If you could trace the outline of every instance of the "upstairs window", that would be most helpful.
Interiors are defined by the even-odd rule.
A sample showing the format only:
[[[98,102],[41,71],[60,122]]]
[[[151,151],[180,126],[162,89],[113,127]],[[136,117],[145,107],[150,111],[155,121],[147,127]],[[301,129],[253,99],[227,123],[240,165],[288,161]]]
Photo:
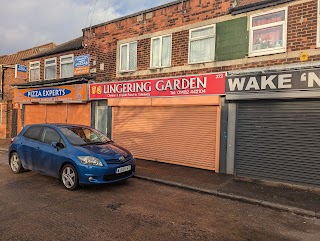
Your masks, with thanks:
[[[44,72],[45,74],[45,78],[44,78],[45,80],[56,79],[56,73],[57,69],[56,64],[56,58],[49,58],[51,59],[46,59],[45,62],[45,68]]]
[[[74,56],[72,53],[71,55],[61,56],[60,59],[60,78],[66,78],[73,77],[74,75]]]
[[[151,68],[164,67],[168,67],[171,65],[172,37],[171,35],[166,35],[168,36],[164,36],[156,37],[151,39],[151,62],[150,66]]]
[[[282,9],[269,12],[262,14],[257,14],[250,16],[250,31],[249,56],[255,56],[285,52],[286,51],[287,27],[287,9]]]
[[[193,29],[189,31],[189,62],[190,64],[197,63],[202,63],[207,62],[214,61],[215,53],[215,25],[209,25],[211,26],[200,27],[202,28]]]
[[[29,67],[30,70],[29,75],[29,80],[32,81],[39,81],[40,79],[40,61],[36,61],[38,62],[30,62]]]
[[[130,42],[132,43],[128,43],[120,45],[120,71],[122,72],[131,71],[135,71],[137,67],[137,42]]]

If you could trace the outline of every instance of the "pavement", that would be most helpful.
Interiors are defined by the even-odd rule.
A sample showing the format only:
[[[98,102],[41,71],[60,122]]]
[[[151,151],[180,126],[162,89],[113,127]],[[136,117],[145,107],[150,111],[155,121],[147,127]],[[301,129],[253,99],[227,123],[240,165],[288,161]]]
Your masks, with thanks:
[[[261,206],[281,211],[289,212],[300,215],[317,218],[320,218],[320,187],[300,186],[248,179],[236,179],[233,175],[219,174],[212,171],[205,170],[164,163],[137,159],[136,174],[136,178],[144,180],[194,191],[229,199]],[[7,151],[10,143],[10,139],[0,139],[0,150]]]

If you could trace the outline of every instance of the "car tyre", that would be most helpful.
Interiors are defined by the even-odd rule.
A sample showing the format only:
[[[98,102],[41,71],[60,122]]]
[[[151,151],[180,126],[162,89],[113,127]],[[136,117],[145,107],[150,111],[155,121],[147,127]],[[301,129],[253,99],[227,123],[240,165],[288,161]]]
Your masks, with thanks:
[[[79,181],[77,172],[74,166],[70,164],[65,164],[67,165],[64,165],[61,171],[60,178],[64,186],[67,190],[72,191],[78,188],[79,186]]]
[[[20,173],[24,171],[24,167],[23,169],[21,161],[17,152],[13,152],[10,156],[10,166],[12,171],[16,174]]]

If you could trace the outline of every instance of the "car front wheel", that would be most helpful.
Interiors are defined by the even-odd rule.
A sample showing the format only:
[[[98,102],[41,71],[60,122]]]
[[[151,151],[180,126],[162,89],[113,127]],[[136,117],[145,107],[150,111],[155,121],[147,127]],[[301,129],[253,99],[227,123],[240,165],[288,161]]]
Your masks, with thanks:
[[[10,157],[10,166],[12,171],[17,174],[18,173],[20,173],[24,171],[24,169],[23,169],[21,161],[18,154],[19,153],[13,152]]]
[[[74,166],[70,164],[66,164],[62,169],[61,174],[61,180],[66,189],[71,191],[77,189],[79,185],[78,176],[77,172]]]

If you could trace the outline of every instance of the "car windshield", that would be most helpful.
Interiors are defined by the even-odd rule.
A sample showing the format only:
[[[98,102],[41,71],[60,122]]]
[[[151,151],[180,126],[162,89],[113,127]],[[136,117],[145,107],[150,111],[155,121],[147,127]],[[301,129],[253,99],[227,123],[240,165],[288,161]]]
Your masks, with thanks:
[[[99,144],[103,144],[111,141],[110,139],[98,131],[90,128],[84,127],[77,127],[71,126],[73,127],[60,127],[61,131],[72,145],[80,146],[82,145]]]

